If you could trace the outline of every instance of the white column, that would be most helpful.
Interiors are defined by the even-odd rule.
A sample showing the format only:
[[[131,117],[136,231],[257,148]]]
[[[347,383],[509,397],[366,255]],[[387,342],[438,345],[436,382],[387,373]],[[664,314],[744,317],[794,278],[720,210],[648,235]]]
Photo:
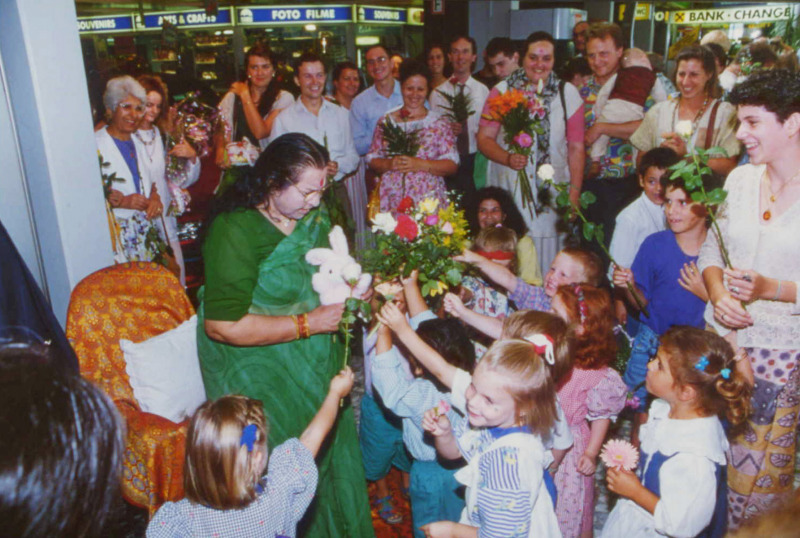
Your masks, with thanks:
[[[49,299],[59,320],[64,323],[71,290],[86,275],[113,262],[83,62],[77,27],[74,2],[62,0],[1,0],[0,5],[0,47],[16,134],[16,141],[4,137],[0,142],[5,150],[18,143],[23,165],[23,181],[27,184]],[[19,227],[18,219],[27,218],[21,211],[0,217],[12,219],[7,228]],[[0,180],[0,196],[21,197],[18,189],[7,189]],[[5,164],[0,164],[0,175],[4,174]],[[14,204],[25,205],[24,198]],[[3,132],[15,131],[4,126]],[[26,260],[34,273],[36,269]]]

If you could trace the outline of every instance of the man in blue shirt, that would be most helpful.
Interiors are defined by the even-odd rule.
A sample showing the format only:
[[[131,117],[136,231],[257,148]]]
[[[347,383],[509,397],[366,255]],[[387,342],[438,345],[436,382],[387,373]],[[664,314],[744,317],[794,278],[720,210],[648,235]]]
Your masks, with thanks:
[[[351,107],[350,114],[351,128],[357,152],[363,157],[368,151],[378,120],[389,110],[402,105],[403,101],[399,83],[392,77],[392,65],[390,61],[390,55],[383,45],[374,45],[367,50],[365,56],[367,73],[373,79],[373,85],[354,98]]]

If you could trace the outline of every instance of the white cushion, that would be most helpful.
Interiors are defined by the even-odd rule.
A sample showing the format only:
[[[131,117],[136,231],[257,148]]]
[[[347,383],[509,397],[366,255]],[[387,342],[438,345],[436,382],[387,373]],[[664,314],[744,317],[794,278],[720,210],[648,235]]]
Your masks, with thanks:
[[[193,316],[176,328],[139,343],[135,343],[121,338],[120,343],[134,395],[142,410],[161,416],[173,422],[178,423],[191,416],[198,407],[207,400],[199,366],[196,337],[197,317]]]

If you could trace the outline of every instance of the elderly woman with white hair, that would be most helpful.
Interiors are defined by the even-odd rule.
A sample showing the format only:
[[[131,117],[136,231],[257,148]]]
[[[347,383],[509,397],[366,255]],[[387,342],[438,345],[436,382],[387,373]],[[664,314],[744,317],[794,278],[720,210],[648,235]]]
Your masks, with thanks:
[[[113,214],[110,224],[116,261],[120,263],[128,261],[156,261],[165,262],[166,243],[162,220],[163,205],[156,184],[143,160],[146,156],[146,150],[142,142],[133,135],[139,127],[146,108],[146,90],[129,75],[109,79],[103,99],[108,115],[108,125],[95,133],[99,156],[103,164],[102,171],[105,195]]]

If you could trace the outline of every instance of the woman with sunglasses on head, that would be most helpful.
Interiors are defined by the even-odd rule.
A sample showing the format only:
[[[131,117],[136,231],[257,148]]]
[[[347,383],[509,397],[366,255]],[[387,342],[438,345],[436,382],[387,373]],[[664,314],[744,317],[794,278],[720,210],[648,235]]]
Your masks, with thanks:
[[[329,247],[330,218],[320,199],[326,186],[328,151],[303,133],[288,133],[275,139],[262,153],[252,170],[223,193],[212,208],[209,230],[203,248],[206,281],[198,314],[198,350],[206,392],[211,399],[235,392],[262,401],[269,412],[269,444],[273,447],[303,432],[328,390],[329,381],[341,368],[344,350],[342,339],[333,340],[343,313],[344,304],[321,306],[310,280],[317,269],[306,262],[305,254],[314,247]],[[317,501],[308,511],[305,536],[373,536],[366,485],[351,406],[344,408],[331,435],[331,444],[320,453]]]

